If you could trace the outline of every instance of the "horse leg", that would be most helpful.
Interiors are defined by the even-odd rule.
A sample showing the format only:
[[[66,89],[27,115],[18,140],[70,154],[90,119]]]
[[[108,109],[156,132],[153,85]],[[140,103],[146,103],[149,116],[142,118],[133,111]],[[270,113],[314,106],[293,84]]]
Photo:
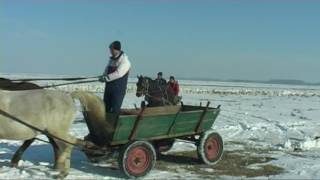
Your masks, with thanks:
[[[57,152],[57,159],[55,163],[55,170],[56,168],[59,172],[59,175],[57,175],[61,178],[63,178],[67,176],[69,172],[70,164],[71,149],[70,145],[68,145],[64,143],[57,143],[57,144],[59,148]]]
[[[19,162],[23,154],[28,147],[34,142],[35,138],[31,139],[24,141],[23,145],[21,145],[15,153],[12,159],[11,160],[11,164],[13,167],[17,167],[18,166],[18,162]]]
[[[54,140],[57,146],[57,152],[56,150],[57,157],[55,163],[55,167],[53,167],[59,171],[58,179],[59,178],[63,178],[67,176],[69,172],[70,166],[70,162],[71,154],[73,146],[69,144],[62,142],[58,140]],[[68,141],[71,142],[73,141]]]
[[[53,138],[49,137],[48,136],[49,141],[52,146],[54,153],[54,169],[56,169],[57,164],[56,164],[58,156],[58,151],[59,147],[58,146],[54,140]]]

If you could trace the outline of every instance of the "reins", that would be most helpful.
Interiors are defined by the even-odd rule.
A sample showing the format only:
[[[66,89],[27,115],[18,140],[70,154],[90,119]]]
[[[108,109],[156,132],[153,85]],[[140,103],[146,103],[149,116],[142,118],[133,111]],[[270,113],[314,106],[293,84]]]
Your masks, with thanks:
[[[158,83],[158,88],[159,88],[162,95],[162,97],[165,97],[163,98],[162,98],[163,104],[165,104],[165,100],[167,100],[168,101],[171,106],[173,104],[169,101],[168,100],[168,94],[166,90],[164,90],[164,91],[166,95],[166,99],[162,89],[160,85]]]
[[[146,96],[150,97],[157,100],[162,101],[164,100],[165,101],[171,105],[173,104],[167,99],[165,98],[159,98],[155,96],[151,96],[148,92],[140,91],[136,91],[139,92],[140,92]],[[156,91],[151,91],[154,92]]]
[[[24,81],[22,82],[31,81],[49,81],[53,80],[54,82],[54,80],[69,81],[83,80],[88,79],[97,78],[100,76],[94,76],[90,77],[75,77],[59,78],[26,78],[16,79],[10,80],[14,82],[15,81]]]
[[[74,81],[76,82],[71,82],[56,84],[42,86],[38,87],[43,89],[46,88],[51,88],[68,85],[77,84],[82,84],[87,83],[98,82],[98,79],[96,79],[100,76],[93,76],[91,77],[78,77],[60,78],[35,78],[17,79],[11,80],[9,81],[15,82],[19,81],[20,82],[39,81],[58,81],[56,80],[63,81]],[[92,79],[95,78],[95,80],[85,80],[88,79]],[[79,81],[79,80],[83,80],[84,81]]]
[[[56,84],[44,86],[39,87],[41,88],[49,88],[62,86],[76,84],[82,84],[87,83],[98,82],[98,80],[89,80],[85,81],[81,81],[66,83]]]
[[[147,93],[147,94],[144,95],[160,101],[164,101],[171,105],[173,105],[168,99],[164,98],[160,98],[153,96],[151,96],[151,95]]]

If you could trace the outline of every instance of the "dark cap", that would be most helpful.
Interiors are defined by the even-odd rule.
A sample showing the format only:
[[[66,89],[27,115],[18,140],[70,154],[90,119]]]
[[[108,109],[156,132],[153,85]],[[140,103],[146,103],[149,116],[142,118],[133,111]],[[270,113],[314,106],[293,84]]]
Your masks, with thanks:
[[[174,76],[170,76],[169,80],[170,79],[171,79],[175,80]]]
[[[112,42],[109,46],[110,50],[111,49],[119,50],[120,52],[121,48],[121,44],[120,41],[116,41]]]
[[[162,72],[158,72],[158,74],[156,75],[162,76],[164,74]]]

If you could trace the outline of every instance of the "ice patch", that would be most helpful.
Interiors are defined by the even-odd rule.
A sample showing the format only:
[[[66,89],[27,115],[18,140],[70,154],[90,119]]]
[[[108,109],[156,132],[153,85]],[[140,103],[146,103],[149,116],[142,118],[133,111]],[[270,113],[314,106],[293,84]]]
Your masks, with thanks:
[[[315,139],[316,138],[311,139],[313,138],[308,138],[306,141],[301,144],[301,148],[304,150],[309,150],[320,149],[320,140],[319,138]]]
[[[169,152],[175,152],[188,151],[192,151],[196,149],[196,146],[194,144],[186,142],[176,141],[173,146],[170,150]]]
[[[318,139],[307,137],[309,138],[303,139],[305,140],[297,139],[288,139],[285,143],[284,147],[287,149],[297,151],[297,150],[301,151],[305,151],[314,150],[320,149],[320,139]]]

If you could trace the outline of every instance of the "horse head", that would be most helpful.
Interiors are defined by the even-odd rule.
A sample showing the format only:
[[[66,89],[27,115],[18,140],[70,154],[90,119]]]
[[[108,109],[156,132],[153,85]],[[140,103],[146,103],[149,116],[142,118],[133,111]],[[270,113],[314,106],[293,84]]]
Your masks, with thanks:
[[[149,80],[148,78],[141,75],[136,77],[138,78],[138,82],[136,84],[137,88],[136,95],[138,97],[140,97],[148,93],[149,84]]]

